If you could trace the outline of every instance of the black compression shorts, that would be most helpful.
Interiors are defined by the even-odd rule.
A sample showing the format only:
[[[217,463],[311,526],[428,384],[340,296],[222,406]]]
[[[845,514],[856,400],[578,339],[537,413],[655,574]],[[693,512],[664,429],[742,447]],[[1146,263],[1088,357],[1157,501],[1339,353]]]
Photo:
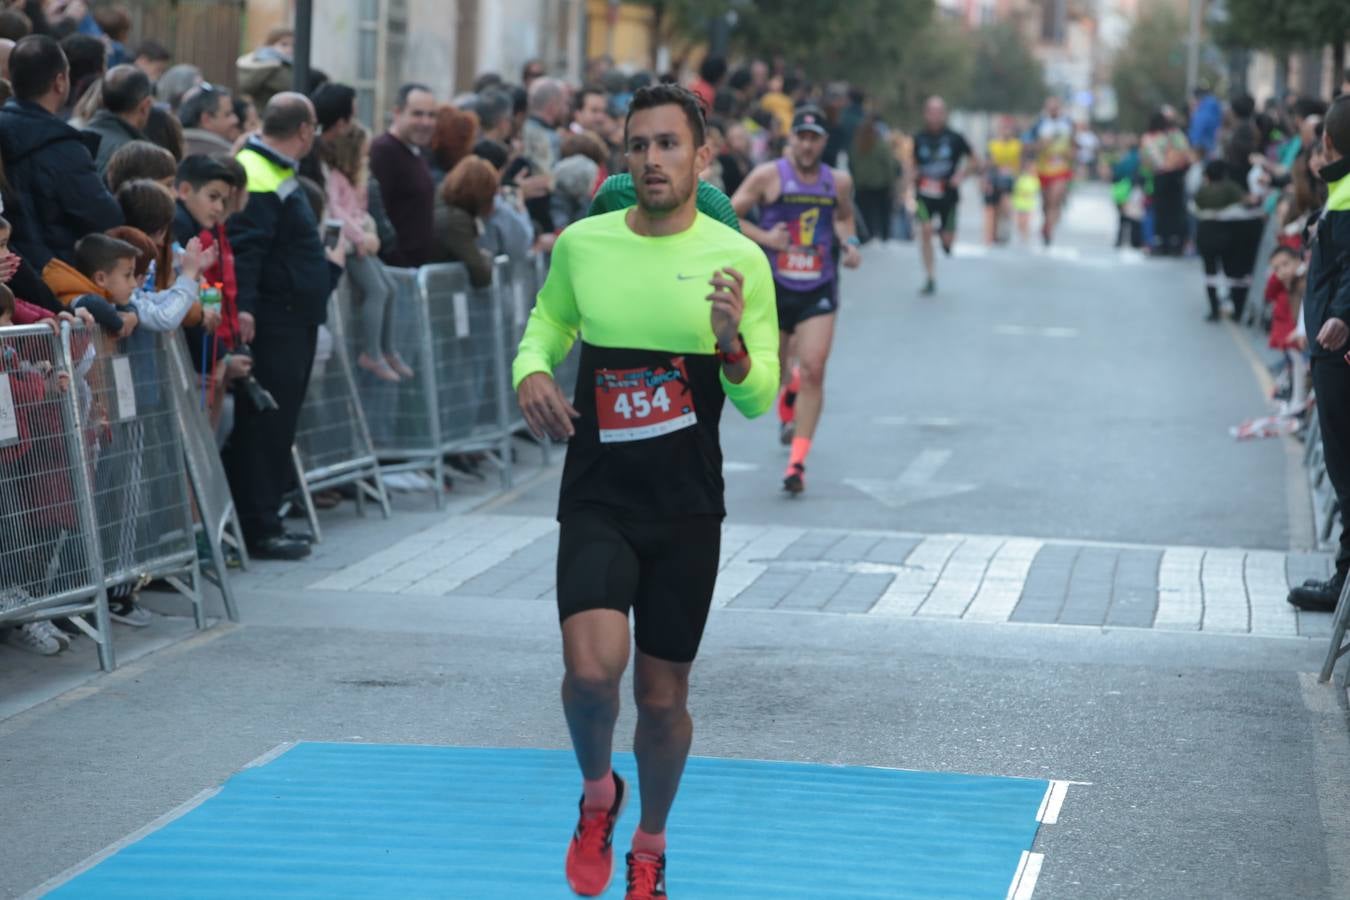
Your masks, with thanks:
[[[636,644],[643,654],[671,662],[690,663],[696,656],[712,601],[720,559],[721,517],[705,516],[658,522],[634,522],[599,509],[588,508],[568,514],[561,522],[557,568],[557,598],[560,622],[577,613],[595,609],[612,609],[627,615],[632,609]]]
[[[836,314],[839,308],[837,282],[833,280],[826,284],[808,291],[797,291],[775,283],[779,327],[782,332],[793,333],[798,325],[805,320],[819,316]]]
[[[920,222],[924,223],[936,220],[938,224],[938,231],[942,233],[950,233],[956,230],[959,201],[959,192],[950,189],[940,198],[923,196],[917,197],[917,217]]]

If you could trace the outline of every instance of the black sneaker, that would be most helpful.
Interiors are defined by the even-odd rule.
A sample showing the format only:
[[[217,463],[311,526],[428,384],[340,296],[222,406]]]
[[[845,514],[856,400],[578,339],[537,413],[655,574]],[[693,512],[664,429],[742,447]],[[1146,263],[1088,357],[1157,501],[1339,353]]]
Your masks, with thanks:
[[[247,546],[251,558],[266,560],[276,560],[295,561],[309,556],[312,548],[308,542],[295,540],[285,535],[276,535],[264,538]]]
[[[1338,571],[1332,578],[1325,581],[1310,580],[1302,585],[1291,589],[1287,598],[1289,603],[1299,609],[1306,611],[1331,612],[1335,610],[1347,575],[1342,571]]]
[[[920,295],[925,296],[931,296],[935,294],[936,290],[935,280],[931,278],[927,279],[923,287],[920,291]]]
[[[665,874],[666,858],[664,854],[658,857],[643,853],[630,853],[626,857],[628,874],[625,900],[660,900],[668,896],[665,887]]]
[[[785,475],[783,482],[783,490],[792,496],[800,495],[804,490],[804,465],[800,464],[792,464]]]

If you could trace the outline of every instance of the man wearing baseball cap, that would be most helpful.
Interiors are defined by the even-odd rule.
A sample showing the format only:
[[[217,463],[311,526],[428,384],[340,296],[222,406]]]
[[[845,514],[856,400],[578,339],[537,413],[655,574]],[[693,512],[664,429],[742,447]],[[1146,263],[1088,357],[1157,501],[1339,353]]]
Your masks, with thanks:
[[[755,167],[731,199],[745,234],[766,249],[774,272],[778,311],[783,384],[779,398],[780,438],[792,448],[782,487],[795,496],[803,492],[805,465],[823,405],[823,381],[839,304],[837,264],[855,269],[861,262],[854,222],[851,176],[820,163],[827,138],[824,115],[817,107],[803,106],[795,111],[786,157]],[[757,208],[759,212],[757,224],[746,218]],[[795,355],[796,367],[789,365]]]

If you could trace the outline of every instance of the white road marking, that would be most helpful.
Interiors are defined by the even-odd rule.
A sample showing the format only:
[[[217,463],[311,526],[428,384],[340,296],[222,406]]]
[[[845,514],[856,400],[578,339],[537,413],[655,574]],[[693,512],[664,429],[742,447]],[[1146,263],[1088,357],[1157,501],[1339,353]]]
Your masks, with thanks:
[[[951,450],[925,449],[894,480],[872,479],[845,479],[845,484],[871,496],[878,501],[893,508],[899,508],[917,502],[965,493],[975,489],[976,485],[971,484],[939,482],[932,480],[952,456]]]
[[[1201,572],[1205,551],[1199,548],[1175,547],[1165,549],[1160,565],[1159,578],[1159,601],[1154,627],[1162,629],[1199,630],[1202,624],[1204,603],[1201,579]]]
[[[871,615],[890,616],[911,616],[928,597],[952,554],[962,542],[962,538],[953,536],[931,536],[926,538],[909,554],[904,563],[906,570],[898,574],[871,610]]]
[[[1043,865],[1044,854],[1023,851],[1011,885],[1006,896],[1006,900],[1031,900]]]
[[[1244,552],[1240,551],[1209,550],[1204,553],[1201,575],[1203,602],[1202,629],[1207,631],[1245,633],[1251,629],[1243,571]]]
[[[723,465],[723,473],[746,473],[760,470],[760,465],[753,463],[724,460]]]
[[[1004,543],[1001,539],[970,537],[962,541],[950,557],[931,593],[917,611],[917,615],[951,617],[955,618],[963,616],[975,597],[995,555]]]
[[[1288,592],[1285,554],[1272,551],[1251,551],[1246,554],[1244,573],[1253,633],[1294,636],[1298,633],[1297,611],[1286,600]]]
[[[964,614],[964,618],[971,621],[1007,622],[1020,598],[1030,567],[1043,545],[1042,541],[1031,539],[1010,539],[1000,547],[991,562],[977,593]]]
[[[1077,337],[1080,332],[1076,329],[1067,327],[1051,326],[1032,326],[1012,324],[1002,324],[994,326],[994,333],[1009,336],[1032,336],[1063,339]]]
[[[877,416],[872,419],[873,424],[879,426],[937,428],[954,428],[960,424],[958,419],[945,417],[888,416]]]

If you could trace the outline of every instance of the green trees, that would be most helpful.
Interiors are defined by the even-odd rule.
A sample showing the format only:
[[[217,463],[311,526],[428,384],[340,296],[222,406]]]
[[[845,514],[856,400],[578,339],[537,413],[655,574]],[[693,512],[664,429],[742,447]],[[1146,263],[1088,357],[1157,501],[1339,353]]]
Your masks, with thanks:
[[[918,119],[923,99],[932,94],[944,95],[951,106],[1006,111],[1030,111],[1038,107],[1045,91],[1043,69],[1014,27],[995,24],[971,31],[958,22],[937,16],[933,0],[781,0],[772,3],[726,0],[652,0],[660,8],[662,21],[693,39],[708,36],[713,19],[734,10],[737,22],[731,33],[732,51],[767,59],[779,57],[802,67],[813,80],[846,80],[862,87],[892,120],[913,125]]]
[[[1156,2],[1142,8],[1124,45],[1114,61],[1112,80],[1119,106],[1118,124],[1123,130],[1140,131],[1146,127],[1150,115],[1163,104],[1171,104],[1183,109],[1188,99],[1186,95],[1186,48],[1187,20],[1172,4]],[[1214,85],[1219,73],[1202,63],[1201,81]]]

